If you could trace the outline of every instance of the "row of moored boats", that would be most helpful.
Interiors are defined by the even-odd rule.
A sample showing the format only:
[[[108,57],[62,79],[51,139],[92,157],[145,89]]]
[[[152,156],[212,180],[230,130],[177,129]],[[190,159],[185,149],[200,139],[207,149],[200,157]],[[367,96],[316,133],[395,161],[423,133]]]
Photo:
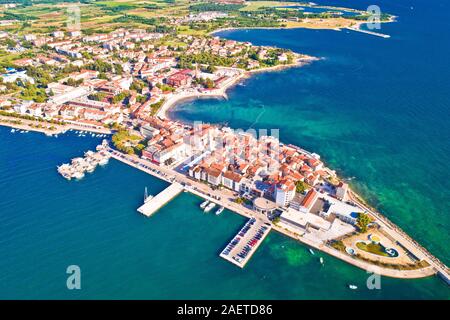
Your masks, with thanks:
[[[216,205],[214,202],[210,202],[209,200],[205,200],[200,206],[201,209],[205,211],[203,212],[208,212],[212,210]],[[224,210],[224,207],[222,205],[216,212],[215,214],[218,215]]]
[[[87,131],[79,131],[75,130],[74,132],[76,133],[78,137],[87,137],[85,136],[89,135],[94,138],[103,138],[107,137],[107,134],[102,134],[94,133]]]
[[[110,157],[109,153],[104,150],[104,146],[100,145],[97,148],[97,152],[89,151],[85,152],[84,157],[78,157],[71,160],[71,163],[67,163],[62,165],[58,167],[58,172],[65,178],[69,180],[73,179],[79,179],[83,178],[86,172],[90,173],[94,171],[97,165],[103,166],[107,164]]]
[[[14,133],[16,132],[21,133],[28,133],[29,131],[30,130],[26,130],[14,129],[14,128],[9,132]]]

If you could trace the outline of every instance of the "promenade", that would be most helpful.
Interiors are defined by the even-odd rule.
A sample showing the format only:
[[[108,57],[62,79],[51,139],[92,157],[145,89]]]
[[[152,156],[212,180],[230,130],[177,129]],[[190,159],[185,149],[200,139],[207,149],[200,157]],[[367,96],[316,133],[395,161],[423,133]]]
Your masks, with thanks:
[[[52,135],[61,134],[69,130],[88,131],[93,133],[104,134],[110,134],[112,133],[110,129],[104,127],[87,124],[73,121],[74,122],[67,122],[64,124],[52,124],[52,123],[34,120],[30,120],[12,117],[4,116],[0,116],[0,125],[9,127],[21,130],[25,130],[43,133],[47,135]],[[16,121],[20,121],[20,123],[16,123]],[[40,127],[36,126],[40,125]]]

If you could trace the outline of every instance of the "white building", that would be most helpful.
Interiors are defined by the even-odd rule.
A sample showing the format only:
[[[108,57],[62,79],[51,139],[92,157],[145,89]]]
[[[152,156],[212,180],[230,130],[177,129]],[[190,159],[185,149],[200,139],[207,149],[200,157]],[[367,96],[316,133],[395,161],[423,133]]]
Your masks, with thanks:
[[[49,102],[56,105],[60,105],[72,100],[85,96],[89,94],[88,88],[82,86],[78,87],[65,86],[58,83],[52,83],[48,85],[48,89],[55,94],[49,98]]]
[[[340,200],[345,201],[347,200],[348,184],[346,183],[340,182],[336,189],[336,197]]]
[[[283,207],[287,206],[292,199],[294,198],[295,194],[295,188],[296,190],[295,184],[291,181],[285,181],[277,184],[275,188],[274,196],[276,204]]]
[[[55,38],[64,38],[64,32],[62,31],[54,31],[53,33],[52,31],[52,36]]]
[[[14,72],[13,72],[1,75],[3,82],[8,83],[13,83],[17,81],[17,80],[21,80],[25,82],[30,82],[28,83],[34,84],[34,79],[30,77],[26,74],[26,71],[16,71]]]

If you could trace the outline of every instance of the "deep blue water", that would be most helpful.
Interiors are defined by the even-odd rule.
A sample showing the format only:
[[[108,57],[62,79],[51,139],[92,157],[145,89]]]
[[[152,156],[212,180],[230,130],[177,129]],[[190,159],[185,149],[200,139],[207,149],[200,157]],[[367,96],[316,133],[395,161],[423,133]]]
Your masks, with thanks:
[[[56,173],[56,166],[95,147],[99,140],[68,135],[52,138],[36,133],[12,134],[8,128],[0,128],[0,298],[56,298],[153,299],[176,298],[333,299],[450,299],[449,288],[436,277],[417,280],[382,279],[382,290],[365,289],[367,273],[321,253],[313,257],[300,243],[276,233],[271,233],[243,271],[217,256],[246,220],[226,210],[222,215],[206,214],[199,210],[200,199],[183,193],[148,220],[137,213],[146,185],[154,195],[165,187],[165,183],[114,160],[78,182],[65,180]],[[384,26],[381,31],[393,35],[389,40],[352,32],[298,30],[233,32],[223,35],[262,44],[273,44],[326,58],[305,68],[258,75],[230,91],[228,101],[207,100],[182,105],[173,115],[188,120],[227,121],[232,127],[272,127],[281,129],[281,139],[320,153],[328,164],[348,177],[355,176],[354,185],[374,204],[444,261],[449,262],[448,163],[449,159],[448,98],[449,78],[448,43],[442,41],[450,29],[445,19],[446,6],[427,9],[415,1],[415,10],[409,11],[410,4],[393,4],[389,11],[400,16],[398,23]],[[82,290],[70,292],[66,287],[66,267],[73,264],[80,265]],[[346,289],[350,282],[361,288],[355,291]],[[318,258],[322,254],[326,265],[320,268]],[[363,8],[364,1],[357,1],[356,7]],[[352,2],[342,1],[341,5],[351,6]]]

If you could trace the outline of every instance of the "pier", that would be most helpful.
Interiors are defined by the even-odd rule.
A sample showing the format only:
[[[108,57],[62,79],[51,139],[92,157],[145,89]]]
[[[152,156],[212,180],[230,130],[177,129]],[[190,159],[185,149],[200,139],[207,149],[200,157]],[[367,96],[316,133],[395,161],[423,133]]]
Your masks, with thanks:
[[[241,268],[243,268],[271,230],[271,225],[259,219],[251,218],[247,222],[238,233],[223,250],[219,256]]]
[[[176,196],[183,190],[183,186],[179,183],[175,182],[154,197],[147,200],[142,206],[137,209],[137,211],[148,217],[152,215]]]
[[[358,32],[360,32],[376,36],[384,38],[390,38],[390,35],[388,35],[371,31],[357,28],[353,27],[347,27],[347,29]]]

